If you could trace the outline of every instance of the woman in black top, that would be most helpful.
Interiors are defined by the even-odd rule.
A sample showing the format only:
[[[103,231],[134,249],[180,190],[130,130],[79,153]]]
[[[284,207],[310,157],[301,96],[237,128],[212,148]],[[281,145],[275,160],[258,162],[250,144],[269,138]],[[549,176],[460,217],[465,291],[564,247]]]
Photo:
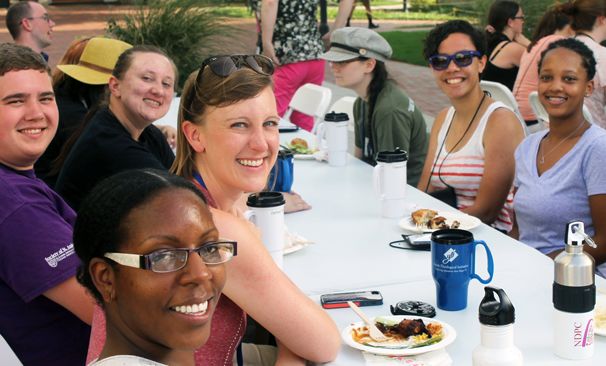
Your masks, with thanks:
[[[121,171],[140,168],[153,168],[167,170],[173,163],[174,155],[162,132],[151,124],[167,114],[173,95],[177,72],[172,60],[160,49],[150,46],[136,46],[124,52],[118,59],[109,82],[109,103],[98,109],[71,150],[64,163],[55,187],[56,191],[77,211],[84,196],[100,181]]]
[[[111,69],[122,52],[132,46],[119,40],[100,37],[89,37],[76,40],[71,43],[53,74],[52,79],[59,115],[59,123],[57,132],[48,148],[35,164],[36,176],[46,182],[50,187],[54,187],[57,179],[60,167],[56,166],[55,161],[60,154],[62,149],[72,134],[76,132],[81,125],[88,111],[103,99],[107,84],[111,74]]]
[[[491,6],[488,17],[487,36],[487,46],[488,61],[482,75],[483,80],[498,82],[504,85],[512,91],[519,67],[521,56],[530,42],[523,34],[524,15],[519,4],[513,1],[497,1]]]

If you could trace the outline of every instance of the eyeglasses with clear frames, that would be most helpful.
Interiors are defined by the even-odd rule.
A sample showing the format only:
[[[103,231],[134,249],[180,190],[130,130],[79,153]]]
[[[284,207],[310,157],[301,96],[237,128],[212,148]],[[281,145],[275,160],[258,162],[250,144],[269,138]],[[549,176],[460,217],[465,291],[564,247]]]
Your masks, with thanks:
[[[145,255],[122,253],[109,252],[104,254],[105,257],[121,265],[148,270],[158,273],[165,273],[178,271],[186,266],[190,253],[195,252],[200,256],[205,264],[209,265],[222,264],[232,259],[237,253],[237,241],[220,240],[206,243],[199,247],[191,249],[187,248],[161,249]]]
[[[35,19],[41,19],[48,23],[52,22],[51,21],[51,19],[48,13],[46,13],[41,16],[37,17],[27,17],[26,19],[32,20]]]

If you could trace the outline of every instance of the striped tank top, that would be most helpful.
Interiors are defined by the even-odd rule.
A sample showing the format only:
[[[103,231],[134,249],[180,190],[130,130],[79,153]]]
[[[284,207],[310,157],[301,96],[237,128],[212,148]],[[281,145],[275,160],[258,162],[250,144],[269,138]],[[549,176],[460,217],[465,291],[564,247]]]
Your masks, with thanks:
[[[487,109],[468,142],[458,151],[448,154],[446,146],[443,147],[437,159],[435,168],[430,178],[431,187],[436,190],[447,188],[440,178],[455,189],[459,209],[464,209],[473,205],[479,189],[484,170],[484,156],[483,137],[487,122],[492,112],[499,108],[510,109],[499,101],[494,101]],[[513,185],[510,190],[505,203],[492,226],[500,230],[510,231],[512,227],[513,193]],[[454,107],[450,107],[438,135],[436,152],[443,143],[445,136],[454,116]],[[444,159],[448,155],[445,162]]]

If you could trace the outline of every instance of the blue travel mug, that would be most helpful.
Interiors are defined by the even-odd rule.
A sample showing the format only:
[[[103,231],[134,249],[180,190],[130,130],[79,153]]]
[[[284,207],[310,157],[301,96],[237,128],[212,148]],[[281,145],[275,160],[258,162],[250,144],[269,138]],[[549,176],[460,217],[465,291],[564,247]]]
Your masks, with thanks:
[[[287,149],[285,150],[279,150],[276,162],[269,175],[267,187],[269,191],[286,192],[290,192],[293,184],[294,179],[293,152]]]
[[[483,284],[487,284],[493,279],[494,265],[492,255],[486,243],[481,240],[474,240],[472,233],[466,230],[454,229],[436,230],[433,234],[432,232],[431,241],[432,275],[436,285],[437,307],[443,310],[452,311],[465,309],[467,305],[468,287],[470,280],[475,278]],[[483,279],[475,273],[475,250],[478,245],[482,245],[485,249],[488,261],[488,279]]]

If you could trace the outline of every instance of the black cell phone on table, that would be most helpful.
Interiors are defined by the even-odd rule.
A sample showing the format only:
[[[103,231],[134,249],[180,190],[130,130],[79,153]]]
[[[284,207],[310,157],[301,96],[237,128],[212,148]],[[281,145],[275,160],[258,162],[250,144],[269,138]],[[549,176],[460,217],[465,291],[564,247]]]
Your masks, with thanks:
[[[425,234],[402,235],[403,240],[399,240],[390,242],[389,245],[394,248],[410,250],[429,251],[431,250],[431,233],[423,233]]]
[[[358,306],[383,305],[383,297],[379,291],[354,291],[356,292],[334,293],[321,295],[320,300],[322,307],[326,309],[341,308],[349,307],[347,302],[351,301]]]

